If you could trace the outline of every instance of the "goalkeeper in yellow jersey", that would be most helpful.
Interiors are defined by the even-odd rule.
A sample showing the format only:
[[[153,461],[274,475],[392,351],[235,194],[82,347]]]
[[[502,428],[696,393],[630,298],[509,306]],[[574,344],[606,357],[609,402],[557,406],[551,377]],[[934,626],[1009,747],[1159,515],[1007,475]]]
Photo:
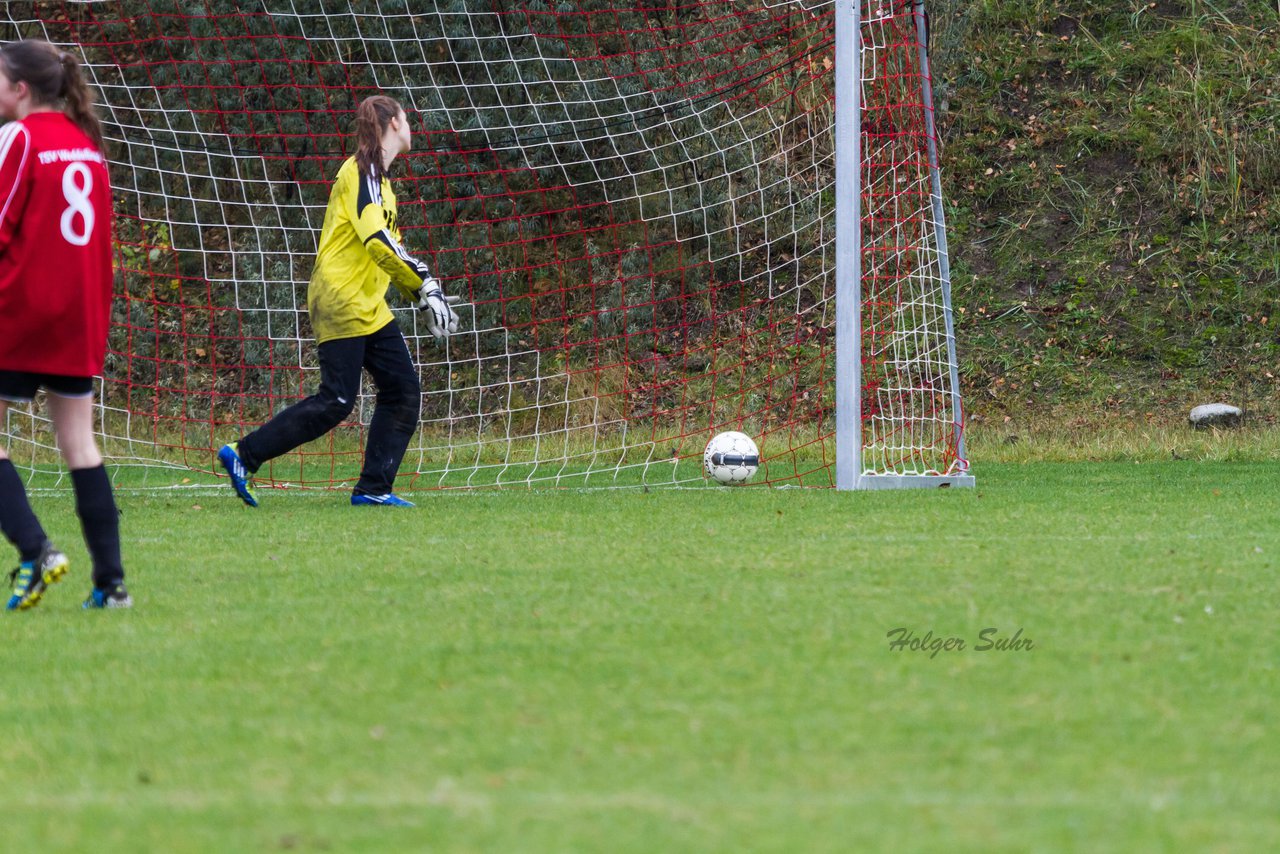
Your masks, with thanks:
[[[458,316],[451,306],[458,298],[446,296],[424,262],[410,255],[402,246],[396,223],[396,200],[387,174],[393,160],[412,146],[406,113],[393,98],[373,95],[360,103],[356,115],[356,154],[342,163],[332,188],[308,292],[308,308],[318,347],[321,384],[317,393],[285,409],[255,431],[221,448],[217,456],[241,500],[253,508],[258,504],[252,485],[253,474],[265,463],[329,432],[350,414],[357,398],[362,369],[369,371],[377,390],[361,475],[350,500],[355,506],[414,506],[394,494],[392,485],[420,415],[421,386],[404,338],[385,300],[389,282],[426,315],[427,330],[440,342],[458,329]]]

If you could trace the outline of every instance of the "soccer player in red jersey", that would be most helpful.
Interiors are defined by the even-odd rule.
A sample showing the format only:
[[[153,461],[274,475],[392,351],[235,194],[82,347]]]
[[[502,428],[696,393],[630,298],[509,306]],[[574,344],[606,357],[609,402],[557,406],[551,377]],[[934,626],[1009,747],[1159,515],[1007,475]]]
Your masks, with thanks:
[[[31,402],[40,388],[45,389],[58,447],[71,473],[77,511],[93,565],[93,588],[85,608],[128,607],[133,603],[124,585],[117,510],[111,486],[93,432],[93,377],[103,371],[112,294],[112,202],[106,161],[101,152],[101,130],[77,58],[41,40],[25,40],[0,45],[0,117],[9,122],[0,128],[0,425],[11,402]],[[0,444],[0,529],[19,551],[21,565],[9,577],[14,588],[6,609],[26,609],[38,604],[48,585],[66,574],[69,559],[52,545],[29,503],[22,483],[4,447]]]

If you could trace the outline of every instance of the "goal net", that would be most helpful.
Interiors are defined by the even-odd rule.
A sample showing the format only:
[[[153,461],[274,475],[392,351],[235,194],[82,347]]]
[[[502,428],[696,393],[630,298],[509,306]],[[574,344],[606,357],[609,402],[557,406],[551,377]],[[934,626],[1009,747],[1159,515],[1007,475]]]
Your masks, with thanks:
[[[756,438],[763,462],[753,484],[836,485],[837,423],[856,423],[858,473],[908,477],[964,474],[962,435],[921,6],[868,0],[859,5],[859,61],[838,64],[859,78],[861,127],[836,116],[836,4],[829,2],[646,0],[634,3],[280,0],[10,2],[0,10],[0,38],[45,38],[82,56],[100,102],[115,193],[118,278],[107,361],[99,388],[100,438],[110,464],[138,466],[149,483],[171,484],[181,471],[215,472],[215,451],[318,388],[318,370],[305,295],[331,181],[352,148],[353,108],[368,94],[387,93],[407,107],[415,146],[392,167],[405,243],[462,302],[462,331],[437,346],[413,310],[390,298],[424,385],[422,419],[401,471],[400,489],[505,485],[591,486],[701,483],[701,452],[712,434],[738,429]],[[342,486],[357,478],[376,390],[367,382],[351,418],[331,434],[263,467],[258,482],[268,486]],[[837,293],[837,148],[860,141],[857,304]],[[57,472],[49,426],[39,406],[11,409],[4,436],[14,460],[34,472]],[[855,402],[837,411],[837,315],[857,316]]]

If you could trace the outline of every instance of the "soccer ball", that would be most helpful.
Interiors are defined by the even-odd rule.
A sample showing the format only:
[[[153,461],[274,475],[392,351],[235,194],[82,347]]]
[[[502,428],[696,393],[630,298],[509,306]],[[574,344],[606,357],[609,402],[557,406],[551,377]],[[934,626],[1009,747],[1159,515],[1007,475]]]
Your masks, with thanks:
[[[709,441],[704,452],[704,467],[707,474],[718,483],[726,485],[735,485],[744,483],[753,476],[759,466],[759,452],[753,440],[745,434],[737,431],[729,431],[718,434]]]

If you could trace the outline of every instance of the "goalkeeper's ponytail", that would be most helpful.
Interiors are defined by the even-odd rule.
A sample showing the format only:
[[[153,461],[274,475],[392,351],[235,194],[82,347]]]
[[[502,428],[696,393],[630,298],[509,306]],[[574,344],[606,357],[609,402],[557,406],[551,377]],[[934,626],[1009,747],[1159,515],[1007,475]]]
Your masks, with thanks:
[[[383,95],[376,95],[365,99],[357,106],[355,135],[357,148],[355,156],[360,173],[365,176],[380,176],[384,173],[382,139],[391,120],[399,115],[402,109],[399,103],[393,98]]]

